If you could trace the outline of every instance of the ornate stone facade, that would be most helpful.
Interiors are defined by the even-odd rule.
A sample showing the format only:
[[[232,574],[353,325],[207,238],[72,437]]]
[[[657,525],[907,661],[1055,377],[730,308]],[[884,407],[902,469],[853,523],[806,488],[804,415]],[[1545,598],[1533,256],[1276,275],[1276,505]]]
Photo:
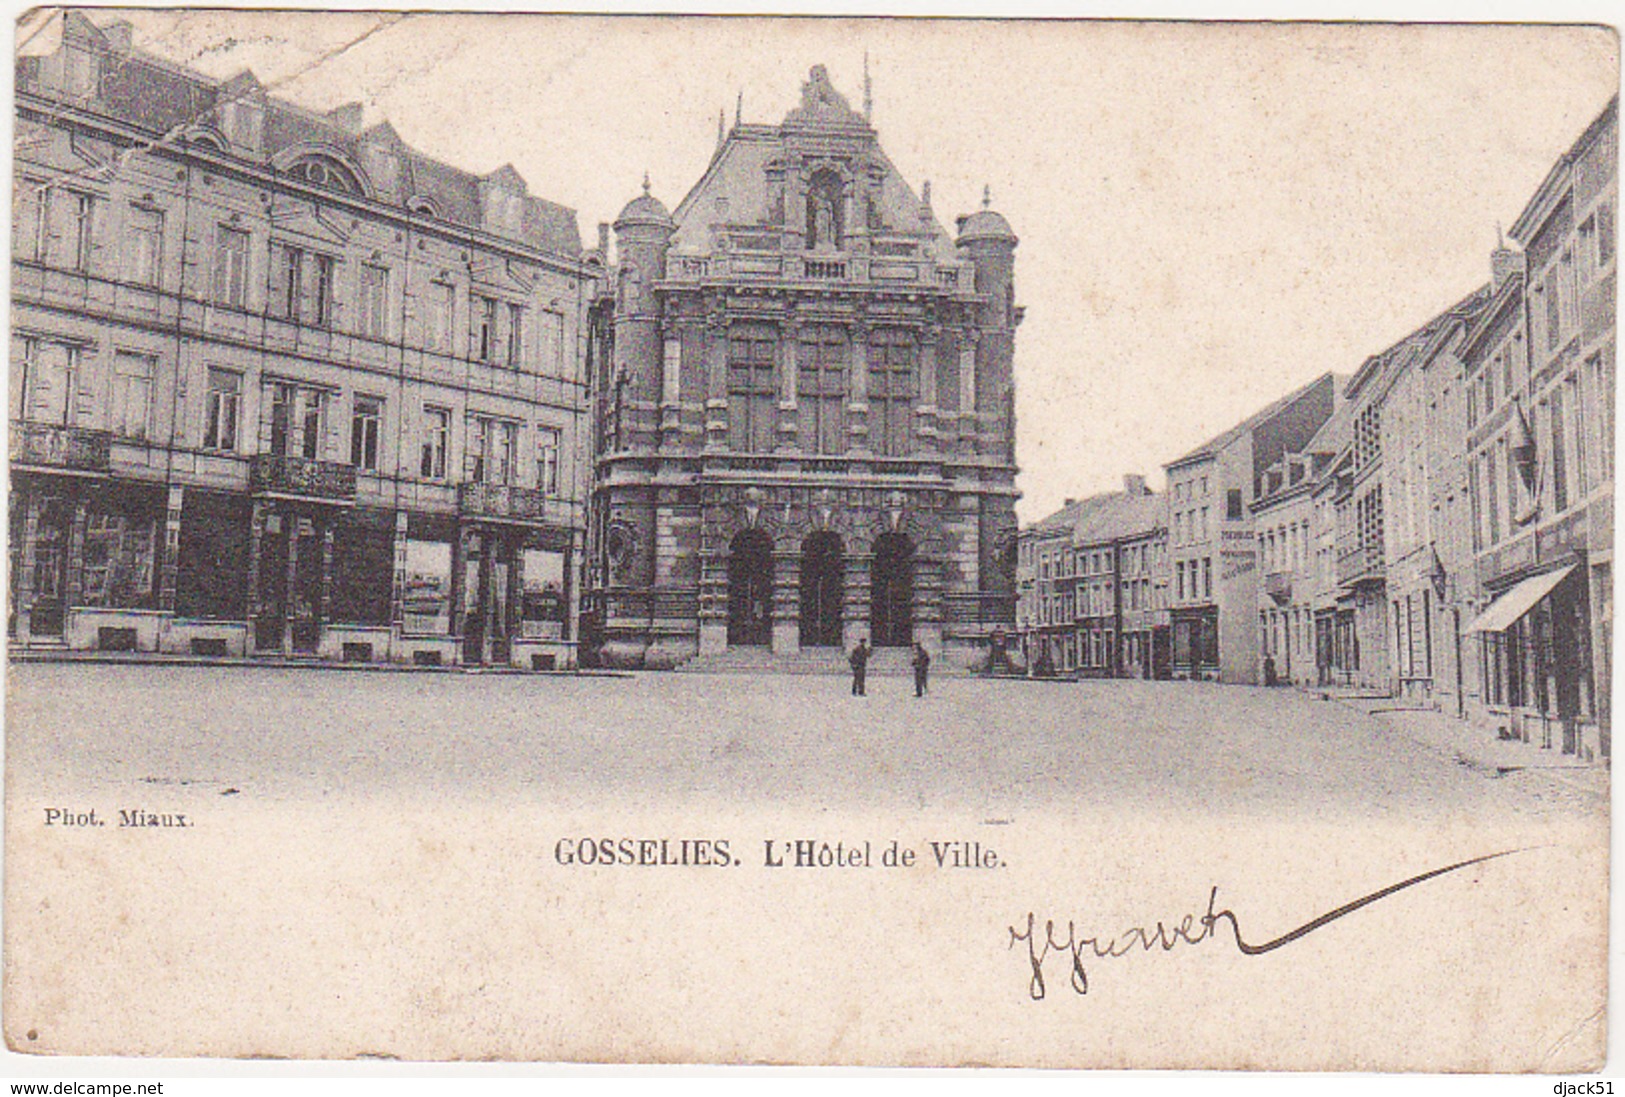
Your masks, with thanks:
[[[702,180],[671,214],[646,189],[615,221],[617,264],[595,311],[591,371],[598,425],[586,621],[607,664],[664,668],[741,645],[792,654],[804,647],[850,647],[862,636],[883,647],[921,642],[953,663],[970,663],[1005,638],[1014,615],[1013,342],[1021,311],[1013,304],[1014,233],[990,207],[958,220],[955,240],[938,225],[926,189],[918,197],[887,160],[865,115],[851,109],[818,66],[803,86],[803,102],[778,125],[737,124],[721,141]]]

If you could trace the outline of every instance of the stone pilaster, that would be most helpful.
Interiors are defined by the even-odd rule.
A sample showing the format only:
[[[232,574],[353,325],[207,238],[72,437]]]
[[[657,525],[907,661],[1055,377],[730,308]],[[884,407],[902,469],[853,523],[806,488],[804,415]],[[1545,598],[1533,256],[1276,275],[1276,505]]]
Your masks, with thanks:
[[[800,554],[795,549],[784,551],[775,548],[773,553],[774,567],[771,649],[776,654],[793,654],[800,651]]]
[[[282,615],[281,651],[284,656],[292,653],[292,608],[297,589],[297,574],[300,552],[300,529],[303,519],[290,514],[283,525],[288,547]]]
[[[394,639],[398,642],[404,630],[404,606],[408,556],[408,530],[409,526],[408,511],[396,511],[393,550],[393,565],[390,620]]]
[[[43,500],[39,491],[31,487],[24,492],[25,517],[17,589],[17,630],[19,643],[26,645],[31,637],[31,615],[37,584],[37,549],[39,525],[43,506]]]
[[[937,424],[937,355],[942,330],[939,324],[931,321],[921,332],[917,373],[918,391],[915,411],[914,450],[924,455],[935,455],[940,451]]]
[[[252,504],[247,585],[247,607],[248,625],[247,652],[254,655],[258,650],[257,624],[264,611],[261,562],[266,529],[268,504],[263,499],[255,499]]]
[[[800,331],[800,323],[792,312],[781,325],[778,347],[779,389],[775,436],[775,451],[792,451],[800,450],[798,396],[798,358]]]
[[[859,640],[871,638],[871,576],[873,557],[868,545],[859,546],[854,544],[845,555],[845,603],[843,609],[843,643],[849,648],[856,645]]]
[[[330,517],[322,525],[322,536],[319,611],[316,624],[319,638],[320,631],[332,618],[332,606],[335,534],[336,520]]]
[[[728,368],[728,324],[725,314],[717,310],[708,315],[705,328],[707,376],[705,408],[705,450],[724,453],[729,447],[728,430],[727,372]]]
[[[173,614],[177,605],[179,544],[184,493],[183,485],[173,484],[168,486],[165,526],[159,583],[159,610]]]
[[[83,601],[83,574],[84,550],[88,520],[88,503],[83,493],[76,493],[73,497],[73,509],[66,551],[66,564],[62,595],[64,612]]]
[[[861,320],[850,328],[851,358],[849,376],[849,402],[847,406],[847,424],[850,451],[857,455],[866,456],[870,454],[868,411],[868,342],[870,326]]]

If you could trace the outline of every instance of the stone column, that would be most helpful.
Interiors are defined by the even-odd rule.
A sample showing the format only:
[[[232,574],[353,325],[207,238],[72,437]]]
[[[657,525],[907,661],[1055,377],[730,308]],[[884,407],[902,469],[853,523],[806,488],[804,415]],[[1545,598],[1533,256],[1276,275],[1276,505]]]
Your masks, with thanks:
[[[159,585],[159,610],[172,614],[176,610],[178,586],[178,555],[184,492],[183,485],[171,484],[168,488],[165,526]]]
[[[959,435],[958,452],[960,456],[972,456],[977,450],[980,433],[980,421],[976,402],[977,384],[976,372],[977,349],[980,333],[975,329],[966,329],[960,347],[959,382],[960,386],[959,409]]]
[[[781,551],[776,544],[773,552],[774,580],[772,598],[772,621],[771,650],[776,654],[794,654],[799,652],[800,614],[800,555],[797,549]]]
[[[297,595],[297,571],[300,552],[300,537],[302,518],[289,513],[284,524],[284,530],[288,545],[288,556],[285,575],[286,583],[282,609],[282,633],[281,650],[284,657],[292,654],[292,637],[291,630],[293,605]]]
[[[943,582],[944,564],[938,557],[923,557],[917,554],[915,558],[913,586],[913,625],[914,639],[924,645],[934,659],[941,653],[943,632]]]
[[[268,504],[263,499],[255,499],[252,504],[247,585],[247,635],[244,649],[251,655],[257,653],[257,623],[263,612],[261,560],[267,517]]]
[[[843,643],[849,649],[861,639],[869,639],[871,630],[871,575],[873,555],[868,544],[854,544],[845,555],[843,623]]]
[[[404,631],[404,605],[408,558],[408,534],[409,518],[407,510],[396,511],[394,541],[390,620],[392,646],[401,644]],[[397,653],[393,650],[390,654],[392,659]]]
[[[515,654],[514,643],[523,634],[524,539],[524,533],[507,540],[506,545],[511,555],[509,570],[507,598],[504,610],[506,617],[505,633],[509,641],[509,664],[514,665]]]
[[[684,345],[683,331],[669,321],[661,327],[661,391],[659,407],[659,440],[662,447],[678,447],[681,439],[681,376]]]
[[[336,519],[330,517],[323,523],[319,607],[316,623],[316,647],[319,652],[323,631],[332,618],[333,570]]]
[[[21,547],[17,588],[17,636],[19,644],[26,646],[31,639],[31,614],[36,586],[36,571],[38,531],[43,502],[38,489],[30,487],[23,492],[25,513],[23,539]]]
[[[573,531],[571,539],[571,546],[566,552],[564,564],[564,585],[563,594],[565,602],[566,619],[564,623],[563,639],[574,641],[578,637],[580,602],[578,593],[582,586],[577,572],[585,558],[585,532]]]
[[[705,450],[725,453],[729,447],[728,430],[727,372],[728,368],[728,324],[726,316],[719,308],[708,314],[705,327],[706,343],[707,381],[705,407]]]
[[[491,665],[493,658],[493,643],[498,614],[502,611],[497,602],[495,557],[499,547],[498,539],[491,530],[481,530],[480,538],[481,542],[479,582],[480,588],[480,608],[482,623],[482,639],[480,661],[482,665]]]
[[[66,624],[66,613],[74,606],[82,603],[84,549],[88,519],[88,502],[81,489],[74,494],[73,511],[66,550],[66,563],[63,594],[64,628],[64,641],[71,639]]]
[[[861,320],[850,328],[850,342],[851,356],[849,376],[849,403],[847,409],[849,444],[849,450],[859,455],[870,455],[868,416],[868,349],[869,325]]]
[[[453,663],[463,662],[463,632],[467,553],[467,540],[473,533],[459,523],[452,539],[451,572],[449,588],[448,635],[453,643]]]
[[[942,330],[939,324],[931,321],[922,329],[919,348],[914,439],[916,453],[935,455],[939,449],[937,426],[937,353]]]
[[[779,385],[779,398],[776,420],[775,451],[795,451],[801,448],[799,439],[798,382],[798,359],[800,323],[792,311],[780,326],[778,347]]]

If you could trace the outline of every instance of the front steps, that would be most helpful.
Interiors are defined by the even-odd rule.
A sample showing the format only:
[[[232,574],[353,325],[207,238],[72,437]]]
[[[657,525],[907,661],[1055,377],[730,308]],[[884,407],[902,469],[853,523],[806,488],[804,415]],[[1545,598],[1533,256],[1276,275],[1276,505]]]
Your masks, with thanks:
[[[736,646],[719,653],[693,657],[674,669],[686,673],[738,673],[850,675],[849,651],[834,647],[806,648],[794,653],[775,653],[765,646],[756,647]],[[872,648],[867,674],[872,677],[912,676],[912,648]]]

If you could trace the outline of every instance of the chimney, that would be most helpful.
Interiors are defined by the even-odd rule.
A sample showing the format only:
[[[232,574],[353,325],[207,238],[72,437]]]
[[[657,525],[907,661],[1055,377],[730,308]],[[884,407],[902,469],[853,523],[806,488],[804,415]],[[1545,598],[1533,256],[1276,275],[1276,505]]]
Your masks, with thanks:
[[[361,131],[363,120],[363,108],[359,102],[353,102],[333,109],[327,113],[327,118],[340,128],[352,135],[358,135]]]
[[[1514,251],[1508,248],[1498,225],[1498,246],[1492,253],[1492,292],[1498,292],[1510,276],[1516,273],[1522,273],[1525,269],[1525,259],[1523,253]]]
[[[102,28],[102,33],[106,39],[110,48],[118,52],[130,52],[132,45],[132,25],[126,21],[117,21]]]
[[[610,226],[609,222],[599,222],[597,227],[598,239],[598,251],[603,262],[607,265],[609,261],[609,246]]]
[[[1125,474],[1123,478],[1124,492],[1131,496],[1140,496],[1148,494],[1144,474]]]

